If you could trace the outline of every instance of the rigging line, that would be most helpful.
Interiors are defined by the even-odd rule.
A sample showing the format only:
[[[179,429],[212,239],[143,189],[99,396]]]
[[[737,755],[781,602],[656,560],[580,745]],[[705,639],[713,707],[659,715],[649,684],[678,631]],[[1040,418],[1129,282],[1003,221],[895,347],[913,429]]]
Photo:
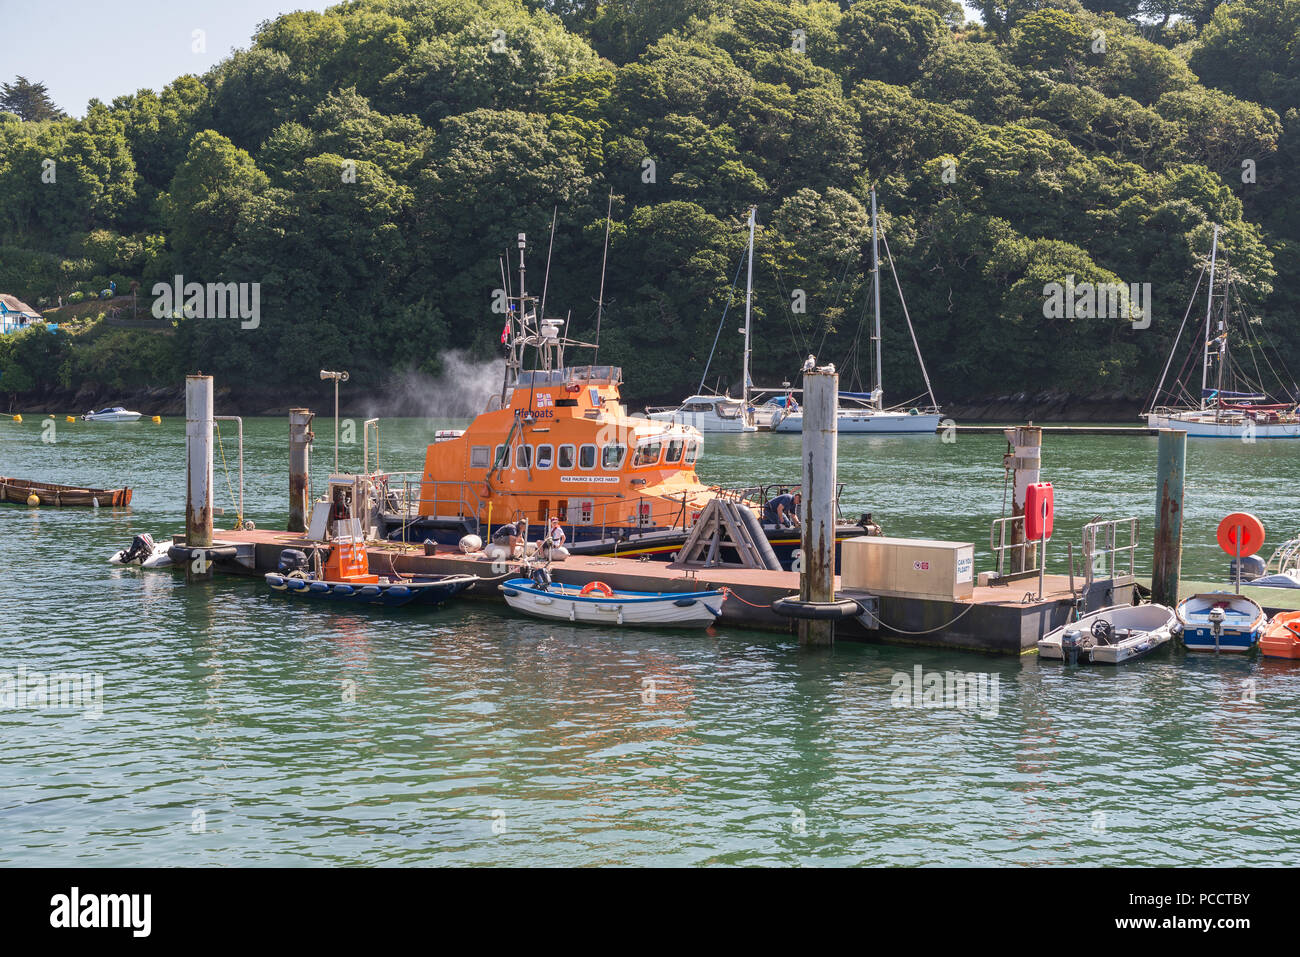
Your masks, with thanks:
[[[605,279],[612,214],[612,188],[609,193],[607,209],[607,218],[602,259],[601,279],[599,288],[595,342],[592,360],[592,365],[596,363],[599,348],[601,323],[603,312],[603,294]]]
[[[851,254],[854,250],[850,249],[846,251],[844,262],[844,268],[839,279],[836,284],[836,296],[826,313],[832,310],[838,308],[844,297],[848,270],[852,263]],[[821,354],[830,331],[830,320],[824,312],[824,320],[822,324],[822,334],[817,347],[813,354]]]
[[[543,291],[540,303],[540,311],[538,317],[540,330],[540,323],[545,320],[545,305],[549,283],[549,275],[553,250],[558,204],[553,207],[553,212],[544,280]]]
[[[783,307],[782,312],[792,336],[792,343],[799,354],[807,354],[807,341],[803,340],[793,316],[793,311]],[[772,272],[775,281],[784,301],[789,301],[790,298],[783,280],[773,260],[767,264]]]
[[[879,232],[884,246],[903,310],[921,369],[928,393],[933,407],[937,408],[938,406],[918,343],[903,294],[885,232],[882,228]]]
[[[1292,389],[1295,390],[1295,383],[1281,354],[1267,337],[1267,331],[1261,319],[1258,336],[1252,327],[1252,314],[1246,305],[1235,284],[1232,285],[1232,291],[1239,308],[1239,312],[1243,317],[1242,323],[1251,339],[1258,347],[1258,354],[1262,356],[1267,367],[1280,386],[1287,388],[1286,383],[1287,379],[1292,379]],[[1286,374],[1285,378],[1275,367],[1267,354],[1270,349],[1274,352],[1282,369]],[[1258,359],[1255,366],[1258,372]]]
[[[706,366],[703,373],[699,389],[699,394],[704,395],[705,383],[722,329],[725,324],[726,318],[731,304],[734,300],[740,272],[745,262],[746,254],[742,253],[719,324]]]
[[[1164,371],[1154,392],[1148,399],[1148,411],[1150,411],[1158,401],[1178,344],[1196,300],[1207,267],[1203,266],[1201,270],[1194,290],[1189,300],[1188,307],[1169,354]],[[1183,366],[1178,375],[1179,384],[1181,389],[1181,379],[1183,371],[1186,367],[1187,361],[1186,359]]]

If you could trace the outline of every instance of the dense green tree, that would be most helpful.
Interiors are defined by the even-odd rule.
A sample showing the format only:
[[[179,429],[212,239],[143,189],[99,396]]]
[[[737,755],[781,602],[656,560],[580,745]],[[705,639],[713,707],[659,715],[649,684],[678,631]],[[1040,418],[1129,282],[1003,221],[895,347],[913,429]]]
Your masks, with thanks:
[[[64,116],[51,99],[44,83],[34,83],[21,76],[17,76],[13,83],[0,84],[0,110],[13,114],[25,121],[34,122],[59,119]]]

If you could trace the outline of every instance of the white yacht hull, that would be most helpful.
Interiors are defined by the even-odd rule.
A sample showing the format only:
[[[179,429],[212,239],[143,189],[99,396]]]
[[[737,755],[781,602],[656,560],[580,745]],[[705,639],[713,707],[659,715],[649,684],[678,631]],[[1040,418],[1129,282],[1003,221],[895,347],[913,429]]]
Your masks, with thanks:
[[[1211,415],[1203,417],[1192,414],[1185,418],[1178,414],[1148,413],[1145,417],[1151,429],[1172,429],[1186,431],[1189,437],[1200,438],[1227,438],[1240,440],[1282,438],[1300,439],[1300,423],[1261,424],[1252,422],[1249,426],[1240,418],[1224,421],[1214,421]]]
[[[647,413],[646,417],[654,421],[694,428],[702,433],[737,433],[757,431],[757,426],[745,423],[741,418],[725,418],[709,413],[686,413],[677,411]]]
[[[936,434],[941,416],[936,413],[911,414],[904,412],[856,412],[841,410],[838,416],[837,427],[840,434]],[[777,432],[802,432],[803,413],[799,412],[783,417],[772,429]]]
[[[93,414],[87,414],[82,416],[83,420],[97,422],[127,422],[139,420],[143,415],[138,412],[124,412],[120,413]]]

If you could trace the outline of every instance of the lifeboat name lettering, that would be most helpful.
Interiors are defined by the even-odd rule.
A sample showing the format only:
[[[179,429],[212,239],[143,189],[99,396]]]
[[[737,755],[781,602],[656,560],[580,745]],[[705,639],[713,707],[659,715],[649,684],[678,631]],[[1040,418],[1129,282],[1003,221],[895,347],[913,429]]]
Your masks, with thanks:
[[[594,483],[617,484],[620,480],[619,476],[614,475],[608,476],[575,476],[565,475],[560,477],[560,481],[564,483]]]

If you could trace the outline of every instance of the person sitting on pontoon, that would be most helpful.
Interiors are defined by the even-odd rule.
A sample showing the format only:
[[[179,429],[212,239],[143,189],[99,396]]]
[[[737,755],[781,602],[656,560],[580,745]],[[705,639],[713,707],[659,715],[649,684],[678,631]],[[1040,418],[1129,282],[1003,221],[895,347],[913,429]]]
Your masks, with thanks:
[[[525,554],[527,541],[528,521],[526,517],[520,519],[518,523],[508,523],[497,528],[492,532],[491,544],[505,550],[507,557],[520,557]]]
[[[558,517],[552,517],[550,521],[550,529],[548,534],[541,543],[544,556],[549,559],[561,559],[569,556],[569,552],[565,547],[566,537]]]
[[[768,501],[765,507],[765,522],[770,525],[775,525],[779,527],[798,527],[800,523],[798,508],[801,502],[801,493],[795,492],[792,496],[789,492],[776,496]]]

